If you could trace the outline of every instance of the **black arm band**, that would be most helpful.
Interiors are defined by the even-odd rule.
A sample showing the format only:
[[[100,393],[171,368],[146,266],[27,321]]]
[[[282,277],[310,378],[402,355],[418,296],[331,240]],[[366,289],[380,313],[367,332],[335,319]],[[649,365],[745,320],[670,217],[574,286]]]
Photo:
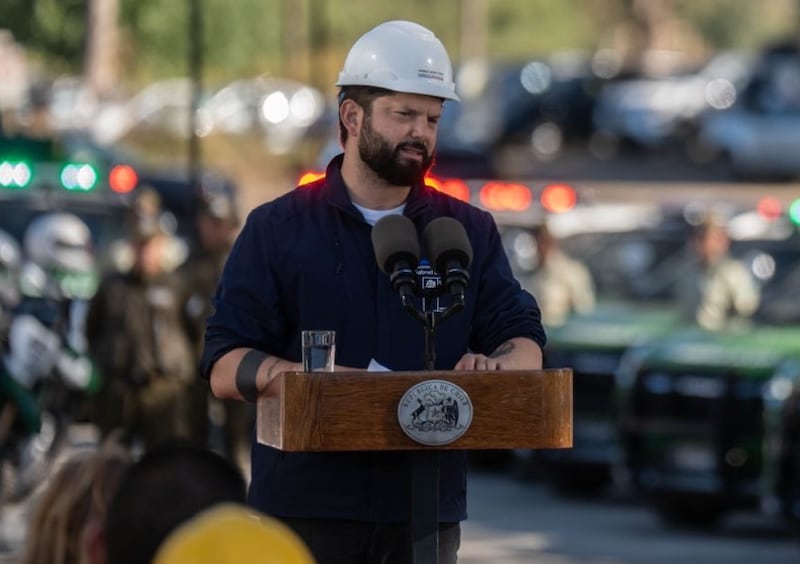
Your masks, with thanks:
[[[255,402],[258,398],[259,392],[257,385],[257,375],[259,367],[262,363],[269,355],[254,349],[250,349],[242,358],[237,368],[235,384],[238,391],[247,401]]]

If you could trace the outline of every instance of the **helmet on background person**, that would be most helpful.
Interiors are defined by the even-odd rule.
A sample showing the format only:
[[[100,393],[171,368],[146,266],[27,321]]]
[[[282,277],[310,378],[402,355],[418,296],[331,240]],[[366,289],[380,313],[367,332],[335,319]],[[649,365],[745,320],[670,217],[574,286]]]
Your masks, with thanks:
[[[172,235],[174,231],[173,219],[169,214],[164,212],[162,199],[158,192],[149,186],[143,186],[135,192],[129,204],[126,217],[129,236],[135,241],[143,241],[159,235]]]
[[[418,94],[459,101],[455,91],[451,61],[441,41],[427,28],[412,22],[397,20],[383,23],[362,35],[350,49],[335,86],[365,86],[381,88],[401,93]]]
[[[74,214],[62,212],[39,215],[28,225],[23,238],[23,247],[25,259],[21,280],[23,294],[45,296],[55,298],[90,298],[96,291],[98,280],[91,233],[86,223]]]
[[[26,259],[34,262],[45,269],[75,272],[83,272],[92,268],[94,264],[92,248],[91,233],[87,225],[77,216],[67,213],[51,213],[36,217],[28,226],[24,235],[24,247]]]
[[[238,226],[240,222],[236,187],[231,180],[220,174],[213,172],[206,172],[200,177],[197,189],[197,213],[234,226]]]
[[[177,564],[189,562],[197,564],[235,564],[253,562],[268,564],[313,564],[314,558],[300,537],[291,529],[276,519],[255,513],[249,508],[229,503],[221,503],[202,512],[174,530],[160,546],[153,560],[154,564]]]
[[[19,276],[22,260],[21,251],[19,245],[14,237],[4,231],[0,230],[0,309],[7,309],[12,307],[19,301]]]
[[[125,213],[126,231],[126,238],[111,244],[110,254],[112,258],[113,268],[120,272],[129,272],[133,269],[143,267],[144,263],[151,264],[144,270],[165,272],[174,270],[185,260],[188,253],[188,244],[176,235],[177,227],[177,220],[173,213],[165,209],[161,195],[152,186],[144,185],[136,190],[128,204],[128,208]]]

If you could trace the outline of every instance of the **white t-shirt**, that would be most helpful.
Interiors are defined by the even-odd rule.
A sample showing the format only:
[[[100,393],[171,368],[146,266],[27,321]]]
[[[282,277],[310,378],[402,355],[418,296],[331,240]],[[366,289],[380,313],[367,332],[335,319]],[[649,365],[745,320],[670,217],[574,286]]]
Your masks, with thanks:
[[[383,210],[377,210],[366,208],[354,203],[353,205],[361,212],[366,222],[373,226],[382,218],[389,215],[399,215],[403,213],[405,207],[405,203],[395,208]]]

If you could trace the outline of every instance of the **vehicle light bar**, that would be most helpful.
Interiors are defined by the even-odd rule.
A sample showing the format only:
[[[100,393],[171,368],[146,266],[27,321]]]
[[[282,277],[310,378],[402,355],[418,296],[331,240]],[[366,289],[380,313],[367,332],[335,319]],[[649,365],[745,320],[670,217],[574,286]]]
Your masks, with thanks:
[[[471,198],[469,186],[462,180],[458,179],[441,179],[428,175],[425,178],[425,184],[430,187],[436,190],[447,194],[462,201],[469,202]]]
[[[540,196],[541,203],[545,210],[554,213],[560,213],[568,211],[576,205],[577,199],[577,194],[573,187],[567,184],[558,183],[560,184],[550,184],[543,189]]]
[[[33,175],[30,167],[26,162],[4,161],[0,161],[0,188],[26,188],[30,183]]]
[[[533,198],[530,188],[526,184],[495,181],[491,181],[483,185],[479,192],[479,199],[481,204],[488,209],[492,211],[515,211],[519,212],[527,210],[531,205]]]
[[[60,178],[61,183],[64,188],[69,191],[81,191],[85,192],[90,191],[94,188],[97,182],[98,178],[96,171],[91,165],[80,163],[71,163],[64,166],[61,171]]]
[[[800,198],[793,201],[790,205],[788,214],[791,222],[796,225],[800,225]]]
[[[118,165],[113,167],[109,173],[109,186],[112,191],[122,194],[131,192],[138,185],[138,176],[134,168],[128,165]]]
[[[764,218],[771,220],[778,219],[783,213],[783,207],[780,201],[776,198],[768,196],[758,201],[757,208],[758,214]]]

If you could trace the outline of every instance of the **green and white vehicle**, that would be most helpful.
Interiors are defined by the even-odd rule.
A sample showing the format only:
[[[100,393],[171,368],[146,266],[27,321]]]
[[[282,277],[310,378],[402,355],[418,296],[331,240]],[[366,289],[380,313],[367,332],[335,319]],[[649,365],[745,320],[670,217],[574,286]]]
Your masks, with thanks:
[[[754,265],[768,265],[773,275],[764,287],[762,305],[751,325],[712,333],[692,326],[674,331],[671,336],[630,348],[623,357],[616,377],[620,435],[625,465],[633,483],[668,522],[698,525],[712,524],[728,512],[740,509],[757,509],[770,500],[786,500],[786,483],[793,483],[795,501],[779,501],[797,507],[797,417],[790,398],[796,398],[797,365],[800,360],[800,301],[796,295],[800,277],[800,244],[797,234],[776,246],[753,255]]]
[[[778,513],[787,520],[800,532],[800,361],[793,359],[784,363],[780,366],[764,391],[764,419],[765,431],[763,483],[762,508],[771,513]]]
[[[563,245],[572,256],[580,258],[591,272],[596,287],[597,307],[589,313],[571,315],[563,325],[546,327],[548,338],[544,359],[545,367],[571,368],[573,372],[573,446],[569,449],[539,451],[531,455],[537,469],[541,469],[558,489],[566,493],[595,493],[610,485],[621,460],[614,403],[615,377],[621,357],[629,347],[667,335],[680,323],[679,313],[669,303],[669,285],[659,283],[667,278],[662,271],[671,270],[683,257],[688,224],[680,217],[662,210],[653,225],[639,224],[634,227],[615,230],[609,225],[605,231],[577,233],[563,239]]]

